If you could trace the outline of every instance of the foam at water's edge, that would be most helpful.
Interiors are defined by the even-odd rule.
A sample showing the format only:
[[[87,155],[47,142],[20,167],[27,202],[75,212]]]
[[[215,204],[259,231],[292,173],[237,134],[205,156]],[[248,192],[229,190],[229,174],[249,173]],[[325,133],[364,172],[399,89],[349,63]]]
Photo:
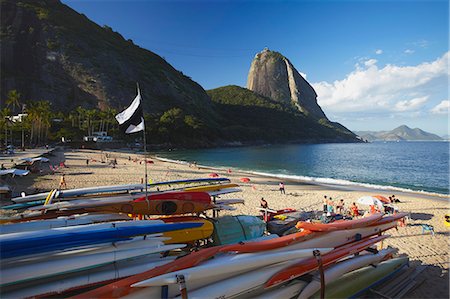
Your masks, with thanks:
[[[322,185],[350,186],[360,187],[369,189],[380,190],[389,190],[401,192],[415,193],[425,195],[434,196],[442,198],[449,198],[448,194],[437,193],[421,190],[417,190],[386,185],[380,185],[365,183],[356,182],[340,179],[313,177],[294,175],[281,174],[260,172],[258,171],[252,171],[235,168],[232,168],[236,171],[255,175],[259,176],[279,178],[280,179],[311,183]],[[180,160],[176,160],[160,157],[158,156],[155,158],[161,161],[173,163],[186,165],[190,163]],[[198,165],[199,167],[208,169],[225,170],[229,169],[231,167],[216,166],[212,166]]]

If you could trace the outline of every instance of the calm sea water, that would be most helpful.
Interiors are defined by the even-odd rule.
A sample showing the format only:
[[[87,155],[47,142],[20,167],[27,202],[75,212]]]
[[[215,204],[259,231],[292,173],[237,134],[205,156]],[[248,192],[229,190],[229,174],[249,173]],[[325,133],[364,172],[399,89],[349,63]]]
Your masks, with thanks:
[[[158,156],[172,160],[195,161],[201,165],[217,167],[228,167],[277,176],[281,178],[301,179],[302,180],[345,185],[357,185],[398,190],[402,189],[444,194],[449,194],[449,142],[375,142],[362,144],[315,144],[259,146],[238,148],[226,148],[195,150],[176,150],[168,152],[157,152]]]

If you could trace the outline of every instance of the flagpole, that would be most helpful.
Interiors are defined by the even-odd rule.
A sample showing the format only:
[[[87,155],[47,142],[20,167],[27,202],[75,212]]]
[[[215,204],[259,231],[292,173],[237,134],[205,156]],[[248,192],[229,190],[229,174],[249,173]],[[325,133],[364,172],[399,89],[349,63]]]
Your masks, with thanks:
[[[145,197],[148,204],[149,204],[148,197],[147,199],[148,193],[148,178],[147,165],[147,161],[146,157],[147,155],[146,136],[146,131],[145,120],[144,123],[143,137],[144,147],[144,160],[145,166],[144,164],[145,174]],[[137,85],[138,92],[140,95],[140,91],[138,82],[136,83]],[[143,109],[143,103],[142,105],[142,111]],[[144,117],[144,112],[143,115]]]

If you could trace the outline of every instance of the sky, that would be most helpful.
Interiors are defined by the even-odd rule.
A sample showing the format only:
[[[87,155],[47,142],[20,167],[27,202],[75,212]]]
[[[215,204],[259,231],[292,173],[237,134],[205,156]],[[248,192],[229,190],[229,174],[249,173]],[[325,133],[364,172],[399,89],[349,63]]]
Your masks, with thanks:
[[[440,135],[449,134],[449,2],[445,0],[410,1],[406,0],[312,1],[211,1],[89,0],[62,0],[62,2],[102,26],[107,25],[134,43],[163,57],[173,66],[200,84],[206,90],[228,85],[246,86],[247,77],[251,62],[255,55],[266,47],[285,55],[318,93],[318,102],[330,120],[339,122],[353,131],[369,130],[373,131],[390,130],[404,124]]]

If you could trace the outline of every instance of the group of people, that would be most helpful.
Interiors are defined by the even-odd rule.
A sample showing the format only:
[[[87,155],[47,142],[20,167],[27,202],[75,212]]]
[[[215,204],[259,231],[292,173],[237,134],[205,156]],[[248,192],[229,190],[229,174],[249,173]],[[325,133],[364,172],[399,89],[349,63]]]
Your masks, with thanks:
[[[331,216],[333,213],[343,215],[348,214],[353,217],[359,216],[359,211],[358,207],[354,201],[349,207],[347,211],[344,200],[342,199],[341,199],[335,203],[332,197],[327,197],[329,196],[325,195],[323,201],[323,213],[327,215],[327,216]]]

